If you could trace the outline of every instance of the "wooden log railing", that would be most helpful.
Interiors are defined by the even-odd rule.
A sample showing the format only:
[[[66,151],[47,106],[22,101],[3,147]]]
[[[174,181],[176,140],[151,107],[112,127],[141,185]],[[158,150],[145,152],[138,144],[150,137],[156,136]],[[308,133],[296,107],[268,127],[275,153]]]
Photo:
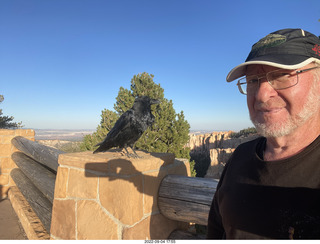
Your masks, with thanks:
[[[16,168],[12,170],[10,174],[12,178],[22,194],[28,202],[40,220],[47,231],[49,234],[50,232],[51,221],[52,211],[52,204],[32,182],[20,169]]]
[[[46,168],[41,166],[38,162],[31,158],[20,152],[16,152],[12,154],[12,158],[23,174],[27,176],[31,181],[50,202],[53,203],[54,195],[54,190],[56,175],[51,171]]]
[[[49,234],[51,224],[52,210],[54,195],[54,190],[58,164],[58,156],[65,152],[36,143],[20,136],[17,136],[10,141],[21,152],[16,152],[11,155],[12,160],[15,162],[18,168],[12,170],[10,174],[15,183],[38,217]]]
[[[211,204],[218,182],[217,180],[205,178],[195,178],[177,175],[167,175],[162,181],[159,189],[158,200],[158,205],[161,213],[168,218],[174,220],[185,222],[190,222],[202,225],[207,225],[208,216]]]
[[[51,169],[55,172],[57,172],[58,164],[58,158],[60,154],[65,152],[56,149],[45,146],[33,141],[31,141],[23,137],[19,136],[13,138],[11,142],[16,148],[31,158],[32,158],[39,163]]]

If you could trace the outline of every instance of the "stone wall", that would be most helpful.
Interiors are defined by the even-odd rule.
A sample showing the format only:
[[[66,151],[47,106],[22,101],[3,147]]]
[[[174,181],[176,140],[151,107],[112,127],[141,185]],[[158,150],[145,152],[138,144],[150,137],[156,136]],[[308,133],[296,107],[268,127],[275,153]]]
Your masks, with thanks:
[[[118,151],[105,152],[107,153],[94,154],[87,152],[65,154],[59,155],[59,166],[56,180],[51,227],[51,239],[78,240],[99,239],[112,240],[145,239],[166,239],[172,231],[180,227],[181,223],[167,219],[160,214],[157,204],[158,189],[161,181],[167,174],[177,174],[190,176],[190,170],[188,161],[175,159],[173,154],[146,153],[141,151],[136,152],[141,158],[134,159],[124,156]]]
[[[35,134],[33,130],[29,129],[19,129],[15,130],[7,129],[0,129],[0,200],[6,197],[7,197],[9,188],[14,185],[15,185],[13,181],[10,177],[10,172],[12,169],[17,167],[16,165],[11,158],[11,154],[17,150],[11,143],[11,139],[12,139],[17,136],[22,136],[30,140],[34,140],[34,138]]]

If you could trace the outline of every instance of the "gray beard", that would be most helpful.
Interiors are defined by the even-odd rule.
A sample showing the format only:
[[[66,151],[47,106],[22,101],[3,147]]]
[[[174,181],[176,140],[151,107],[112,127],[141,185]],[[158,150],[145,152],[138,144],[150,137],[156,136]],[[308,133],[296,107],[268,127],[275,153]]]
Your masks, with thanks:
[[[286,136],[292,133],[296,129],[304,124],[306,121],[317,113],[318,114],[320,101],[319,97],[316,93],[315,87],[318,83],[314,81],[309,93],[307,99],[306,103],[302,110],[296,116],[288,118],[287,121],[283,121],[269,125],[264,123],[260,123],[257,121],[250,114],[250,118],[256,129],[258,133],[262,136],[269,138],[274,138]]]

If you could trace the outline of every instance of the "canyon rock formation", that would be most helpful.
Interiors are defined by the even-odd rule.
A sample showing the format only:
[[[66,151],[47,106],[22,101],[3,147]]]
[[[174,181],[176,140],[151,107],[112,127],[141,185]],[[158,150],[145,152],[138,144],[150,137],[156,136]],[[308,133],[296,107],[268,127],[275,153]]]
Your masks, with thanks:
[[[214,132],[200,135],[190,134],[190,138],[189,142],[186,146],[190,147],[191,151],[191,155],[206,155],[206,157],[210,157],[210,164],[206,173],[205,177],[219,179],[226,163],[237,146],[243,143],[254,139],[258,137],[258,135],[252,135],[245,137],[233,138],[231,137],[232,131],[227,132]]]

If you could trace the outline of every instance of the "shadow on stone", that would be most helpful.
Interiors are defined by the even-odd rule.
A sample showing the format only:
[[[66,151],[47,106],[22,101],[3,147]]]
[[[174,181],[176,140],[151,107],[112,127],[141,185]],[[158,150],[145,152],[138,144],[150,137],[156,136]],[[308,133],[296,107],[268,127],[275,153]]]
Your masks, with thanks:
[[[166,239],[174,229],[179,228],[180,223],[176,221],[170,220],[160,214],[157,201],[159,188],[162,180],[166,175],[171,174],[188,175],[188,171],[183,160],[172,159],[168,160],[168,154],[158,153],[149,153],[148,157],[136,158],[129,158],[127,159],[122,157],[111,159],[106,162],[87,162],[85,165],[85,177],[99,177],[99,192],[101,205],[117,219],[122,220],[118,218],[122,215],[123,223],[128,226],[125,222],[127,221],[126,214],[138,215],[139,217],[132,217],[140,220],[128,227],[124,227],[121,239],[134,239],[138,240],[147,239]],[[112,205],[120,208],[115,211],[109,209]],[[121,208],[123,212],[119,213]]]

